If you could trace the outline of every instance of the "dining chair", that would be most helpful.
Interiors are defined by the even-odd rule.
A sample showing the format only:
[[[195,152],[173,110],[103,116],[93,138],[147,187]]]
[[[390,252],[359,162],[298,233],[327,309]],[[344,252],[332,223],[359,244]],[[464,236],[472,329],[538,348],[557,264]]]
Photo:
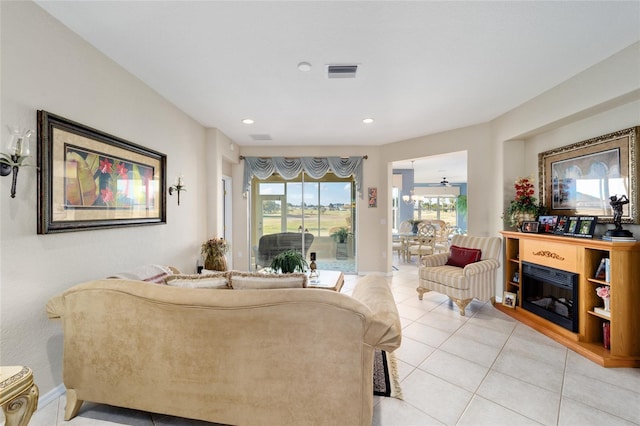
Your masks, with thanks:
[[[412,257],[417,255],[420,258],[426,255],[434,254],[434,247],[436,236],[436,228],[431,223],[423,222],[418,225],[418,233],[413,239],[413,243],[408,246],[407,250],[408,260],[411,261]]]

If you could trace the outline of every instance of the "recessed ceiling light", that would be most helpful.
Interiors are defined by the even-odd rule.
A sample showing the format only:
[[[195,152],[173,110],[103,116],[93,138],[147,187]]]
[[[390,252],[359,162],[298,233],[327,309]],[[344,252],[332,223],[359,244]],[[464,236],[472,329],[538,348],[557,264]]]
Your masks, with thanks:
[[[361,121],[365,124],[370,124],[374,122],[374,119],[372,118],[365,118]]]
[[[242,123],[245,124],[254,124],[254,120],[249,118],[246,118],[242,120]]]
[[[306,72],[310,71],[312,69],[312,65],[310,63],[306,62],[300,62],[297,66],[299,70],[299,71]]]

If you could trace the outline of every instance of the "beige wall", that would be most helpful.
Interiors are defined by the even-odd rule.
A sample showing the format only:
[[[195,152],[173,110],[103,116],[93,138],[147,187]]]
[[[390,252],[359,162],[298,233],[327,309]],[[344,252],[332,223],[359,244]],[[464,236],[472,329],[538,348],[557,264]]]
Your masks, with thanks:
[[[160,225],[43,235],[36,235],[36,172],[34,168],[22,168],[19,174],[16,199],[9,198],[11,178],[0,178],[0,255],[1,359],[3,365],[24,364],[33,368],[36,381],[43,396],[61,383],[61,326],[46,318],[45,305],[50,297],[79,282],[102,277],[145,263],[169,263],[185,269],[194,269],[199,245],[207,234],[205,213],[207,208],[205,187],[196,183],[205,181],[206,171],[204,162],[205,130],[197,123],[68,30],[31,2],[3,2],[1,6],[1,66],[2,111],[0,132],[3,145],[8,135],[6,126],[10,124],[36,129],[36,110],[43,109],[166,154],[168,184],[172,183],[179,173],[184,175],[188,191],[181,195],[181,206],[177,206],[175,195],[167,198],[167,225]],[[33,135],[31,142],[33,158],[30,163],[35,165],[36,139]]]
[[[491,127],[486,123],[432,135],[429,135],[389,144],[382,147],[382,156],[385,160],[384,171],[391,175],[390,162],[460,151],[467,151],[468,233],[481,236],[493,235],[497,231],[491,228],[491,209],[494,192],[485,190],[493,186],[493,173],[497,168],[496,158],[490,136]],[[391,223],[384,230],[384,241],[387,249],[391,254]],[[391,196],[390,184],[384,191],[379,191],[379,194],[387,194],[388,206],[385,216],[390,218],[391,212],[390,202]],[[387,260],[385,272],[391,272],[391,259]]]
[[[537,152],[640,124],[640,68],[637,44],[495,120],[495,121],[377,147],[349,146],[323,147],[235,147],[220,131],[204,128],[65,28],[31,2],[1,2],[1,38],[2,142],[7,136],[6,125],[13,124],[36,129],[36,110],[43,109],[167,154],[169,183],[183,173],[187,189],[178,208],[175,197],[168,197],[166,225],[36,236],[36,170],[24,168],[20,173],[17,198],[9,199],[10,178],[0,178],[0,253],[1,363],[31,365],[43,396],[53,393],[61,382],[61,332],[59,324],[47,320],[44,309],[48,298],[79,282],[100,277],[146,263],[171,263],[186,271],[193,270],[201,241],[221,231],[220,180],[224,174],[232,177],[233,228],[232,263],[241,270],[248,265],[248,201],[242,197],[243,162],[238,162],[238,155],[290,155],[294,156],[333,155],[365,155],[363,189],[378,187],[378,208],[368,208],[366,198],[358,200],[359,273],[390,273],[390,162],[460,150],[468,151],[469,232],[478,235],[497,235],[503,225],[499,215],[511,196],[514,176],[537,173]],[[640,235],[637,225],[632,232]]]

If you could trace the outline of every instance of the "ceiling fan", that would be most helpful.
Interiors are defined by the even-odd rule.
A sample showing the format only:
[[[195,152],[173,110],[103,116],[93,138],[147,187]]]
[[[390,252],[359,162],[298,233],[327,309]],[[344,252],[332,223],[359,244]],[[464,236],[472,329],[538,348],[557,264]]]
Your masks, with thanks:
[[[443,180],[439,183],[443,186],[447,187],[451,186],[449,182],[446,179],[446,177],[443,177]]]

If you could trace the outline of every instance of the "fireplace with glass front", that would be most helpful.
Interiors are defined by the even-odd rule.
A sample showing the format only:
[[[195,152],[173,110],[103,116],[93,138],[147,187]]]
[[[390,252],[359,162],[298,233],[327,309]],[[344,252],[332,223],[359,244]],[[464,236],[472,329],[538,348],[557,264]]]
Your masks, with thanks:
[[[552,322],[573,332],[578,332],[578,274],[528,262],[522,262],[522,308],[527,310]]]

